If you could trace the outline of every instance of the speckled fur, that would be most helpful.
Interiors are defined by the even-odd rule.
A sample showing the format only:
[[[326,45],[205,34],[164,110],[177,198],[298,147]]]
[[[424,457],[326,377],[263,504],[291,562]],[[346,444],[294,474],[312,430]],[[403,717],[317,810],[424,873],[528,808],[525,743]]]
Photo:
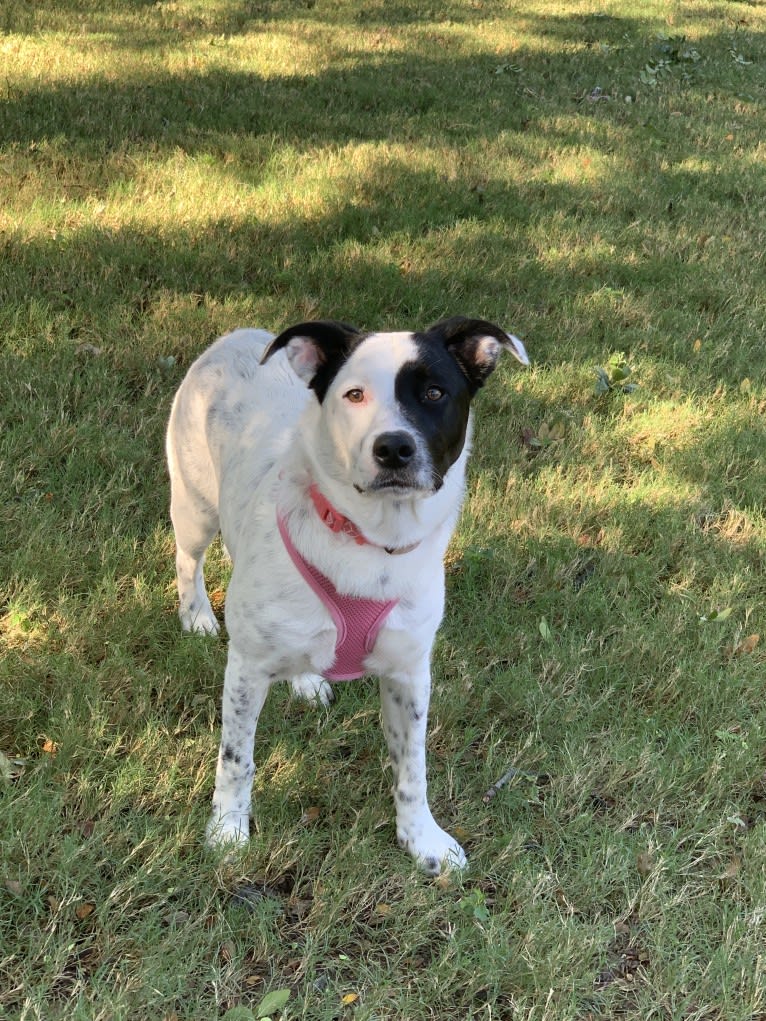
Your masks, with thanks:
[[[277,532],[276,509],[283,515],[296,548],[342,591],[372,599],[398,600],[364,666],[379,677],[383,728],[390,752],[398,841],[428,873],[466,864],[463,848],[435,822],[427,802],[425,744],[430,687],[430,654],[444,606],[443,557],[460,509],[470,438],[470,398],[489,373],[503,345],[525,362],[524,346],[489,323],[486,337],[473,326],[461,340],[461,320],[450,320],[443,339],[440,333],[351,334],[351,342],[335,324],[306,324],[305,331],[288,331],[275,340],[266,331],[240,330],[220,339],[192,365],[175,398],[168,431],[167,450],[171,479],[171,514],[176,536],[179,613],[184,629],[212,635],[220,630],[204,587],[203,566],[206,549],[219,528],[234,565],[225,608],[230,650],[224,680],[221,740],[208,841],[214,845],[248,840],[255,729],[270,686],[275,680],[288,679],[298,694],[328,703],[331,689],[322,676],[334,660],[335,628],[327,610],[296,570]],[[437,430],[429,420],[421,431],[418,423],[432,410],[407,408],[396,385],[405,366],[408,386],[423,349],[460,367],[448,377],[460,410],[451,409],[453,462],[447,465],[442,447],[437,472],[432,451],[445,437],[427,438]],[[415,456],[390,489],[370,449],[377,436],[391,430],[407,431],[416,447]],[[359,545],[346,535],[329,532],[311,507],[307,491],[311,481],[360,528],[372,545]],[[348,393],[362,387],[365,401],[351,404]],[[385,551],[414,544],[412,551],[398,556]],[[321,368],[321,390],[312,384]]]

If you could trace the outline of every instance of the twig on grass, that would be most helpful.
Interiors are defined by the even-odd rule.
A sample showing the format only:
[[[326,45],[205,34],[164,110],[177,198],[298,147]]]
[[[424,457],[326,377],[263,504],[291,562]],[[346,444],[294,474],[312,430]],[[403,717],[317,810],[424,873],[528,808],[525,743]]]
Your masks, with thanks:
[[[538,774],[511,766],[486,792],[482,798],[483,804],[489,804],[501,789],[505,786],[512,780],[519,778],[529,780],[540,786],[546,786],[550,783],[551,777],[544,773]]]

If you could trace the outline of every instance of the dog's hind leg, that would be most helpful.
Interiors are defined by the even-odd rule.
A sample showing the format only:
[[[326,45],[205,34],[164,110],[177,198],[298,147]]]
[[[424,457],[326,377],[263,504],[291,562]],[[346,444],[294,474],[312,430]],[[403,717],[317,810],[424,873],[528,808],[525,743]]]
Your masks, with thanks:
[[[211,635],[218,634],[219,627],[206,591],[204,579],[204,563],[206,550],[219,528],[218,513],[206,500],[189,493],[181,478],[172,478],[171,514],[176,540],[176,567],[179,602],[179,616],[184,630]]]
[[[224,682],[221,741],[217,764],[212,816],[207,828],[207,844],[214,847],[229,843],[242,844],[248,840],[252,784],[255,770],[253,757],[255,733],[258,719],[270,687],[272,679],[249,658],[239,653],[235,646],[230,644]]]
[[[290,682],[293,694],[307,701],[314,701],[324,706],[328,706],[333,699],[332,685],[319,675],[307,673],[293,677]]]

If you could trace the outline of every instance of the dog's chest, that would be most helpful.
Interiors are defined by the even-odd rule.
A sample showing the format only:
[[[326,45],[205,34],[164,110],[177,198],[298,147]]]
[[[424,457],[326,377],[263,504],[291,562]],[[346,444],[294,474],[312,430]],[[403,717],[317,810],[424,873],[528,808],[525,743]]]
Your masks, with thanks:
[[[331,615],[336,631],[336,639],[334,660],[330,667],[322,672],[326,679],[332,681],[353,680],[366,674],[365,661],[374,648],[378,635],[399,600],[381,600],[340,594],[330,579],[302,557],[293,544],[283,518],[278,517],[278,525],[281,539],[297,570]]]

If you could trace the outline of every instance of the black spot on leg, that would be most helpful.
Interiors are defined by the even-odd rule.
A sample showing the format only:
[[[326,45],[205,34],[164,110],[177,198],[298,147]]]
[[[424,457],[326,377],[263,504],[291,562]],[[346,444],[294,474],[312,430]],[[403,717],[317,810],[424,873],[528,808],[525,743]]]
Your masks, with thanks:
[[[231,762],[235,760],[235,755],[233,750],[231,746],[227,745],[222,749],[222,757],[223,761],[227,762]]]
[[[423,718],[423,712],[417,708],[416,703],[410,699],[407,703],[406,708],[411,720],[416,722]]]
[[[439,870],[439,861],[434,857],[429,857],[424,860],[424,865],[426,869],[429,873],[437,873]]]
[[[405,793],[401,791],[396,791],[396,799],[399,803],[409,805],[414,804],[417,800],[416,796],[410,795]]]
[[[392,696],[392,699],[395,705],[401,707],[402,703],[402,699],[401,695],[397,693]]]

